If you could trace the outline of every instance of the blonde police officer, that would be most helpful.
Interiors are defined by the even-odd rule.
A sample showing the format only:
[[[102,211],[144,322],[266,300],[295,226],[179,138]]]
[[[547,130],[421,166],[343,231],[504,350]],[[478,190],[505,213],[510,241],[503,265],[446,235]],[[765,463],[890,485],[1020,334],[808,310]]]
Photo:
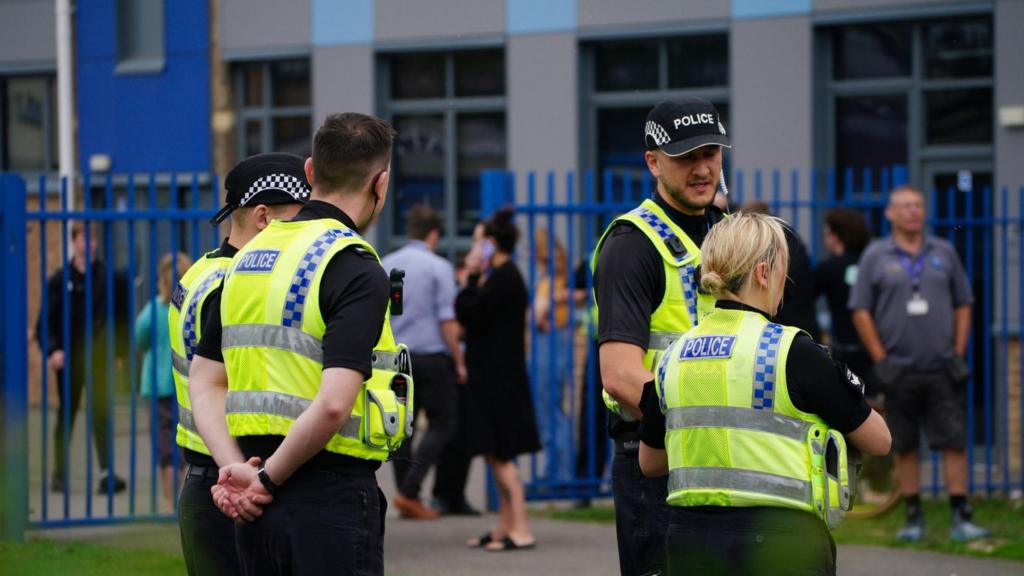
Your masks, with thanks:
[[[611,223],[600,241],[594,263],[594,288],[598,320],[599,362],[606,406],[610,409],[609,430],[615,445],[612,473],[620,570],[624,576],[656,574],[664,568],[664,536],[669,514],[664,478],[644,479],[638,464],[637,418],[642,389],[653,377],[654,366],[662,351],[713,307],[712,299],[696,290],[695,272],[700,262],[700,246],[709,229],[725,217],[712,203],[720,183],[723,149],[730,141],[713,105],[699,97],[661,102],[649,112],[645,127],[646,165],[658,184],[655,196]]]
[[[229,172],[225,180],[225,205],[210,222],[215,226],[231,215],[230,232],[218,249],[206,254],[185,272],[173,293],[169,314],[169,325],[174,377],[178,406],[177,444],[183,448],[188,467],[180,496],[178,517],[185,565],[190,576],[237,574],[239,569],[234,539],[234,525],[215,507],[210,490],[217,480],[218,468],[196,429],[189,400],[188,383],[189,368],[202,332],[202,324],[216,308],[204,306],[210,295],[219,291],[224,274],[237,251],[273,220],[292,218],[309,196],[310,189],[303,170],[304,160],[298,156],[281,153],[268,153],[253,156],[242,161]]]
[[[233,463],[220,469],[222,483],[213,490],[220,509],[242,521],[235,533],[243,571],[248,574],[383,574],[383,520],[386,502],[377,485],[374,473],[410,432],[413,392],[407,352],[393,340],[388,318],[389,282],[373,248],[360,235],[384,209],[394,130],[382,119],[360,114],[330,114],[315,136],[312,156],[304,167],[312,189],[311,199],[291,222],[274,222],[238,253],[226,275],[216,324],[206,326],[192,369],[191,400],[199,431],[218,461]]]
[[[767,215],[741,213],[714,227],[702,247],[701,286],[717,298],[714,311],[667,349],[658,364],[654,392],[644,397],[641,430],[640,465],[647,476],[668,476],[668,498],[672,511],[667,537],[668,574],[835,575],[835,549],[829,532],[852,503],[846,441],[867,454],[887,454],[892,439],[882,418],[865,404],[861,382],[801,330],[772,322],[784,292],[789,253],[780,221]]]

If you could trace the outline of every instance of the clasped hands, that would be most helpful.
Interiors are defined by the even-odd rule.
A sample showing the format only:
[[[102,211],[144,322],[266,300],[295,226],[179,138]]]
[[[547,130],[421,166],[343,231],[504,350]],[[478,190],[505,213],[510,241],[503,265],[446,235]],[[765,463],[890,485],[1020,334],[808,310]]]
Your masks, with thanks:
[[[257,472],[262,459],[253,456],[248,461],[231,464],[220,469],[217,484],[211,487],[211,491],[214,502],[219,510],[237,523],[251,522],[262,516],[263,508],[272,502],[273,498],[260,481]]]

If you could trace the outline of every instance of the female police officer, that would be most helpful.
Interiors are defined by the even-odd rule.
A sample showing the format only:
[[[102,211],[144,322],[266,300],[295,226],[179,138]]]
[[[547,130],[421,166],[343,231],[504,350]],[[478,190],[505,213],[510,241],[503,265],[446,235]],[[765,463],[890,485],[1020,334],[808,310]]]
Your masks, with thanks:
[[[882,418],[864,403],[861,383],[802,331],[770,322],[782,299],[789,257],[783,229],[776,218],[755,214],[741,214],[713,227],[702,248],[701,287],[716,296],[716,309],[697,327],[685,333],[662,355],[654,382],[645,387],[640,465],[647,476],[668,474],[668,500],[673,510],[666,540],[669,574],[835,574],[835,548],[829,532],[851,503],[845,438],[864,453],[885,454],[890,448],[890,434]]]

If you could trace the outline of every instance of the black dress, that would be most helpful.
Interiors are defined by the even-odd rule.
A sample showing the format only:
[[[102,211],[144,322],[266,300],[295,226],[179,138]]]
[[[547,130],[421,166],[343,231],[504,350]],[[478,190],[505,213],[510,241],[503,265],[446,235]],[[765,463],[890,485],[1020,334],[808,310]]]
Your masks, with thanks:
[[[491,455],[501,460],[510,460],[520,454],[539,451],[540,444],[526,367],[525,338],[528,292],[522,276],[514,263],[509,261],[493,270],[482,286],[477,286],[478,276],[471,276],[467,286],[458,294],[455,304],[457,318],[466,330],[466,360],[468,375],[466,412],[465,416],[467,453]]]

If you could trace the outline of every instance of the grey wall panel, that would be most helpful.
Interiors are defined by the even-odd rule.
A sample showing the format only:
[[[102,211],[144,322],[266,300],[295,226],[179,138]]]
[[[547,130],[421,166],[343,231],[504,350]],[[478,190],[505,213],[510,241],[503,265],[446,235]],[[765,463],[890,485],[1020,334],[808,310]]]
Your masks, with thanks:
[[[537,171],[539,179],[549,170],[558,171],[558,190],[564,189],[564,174],[567,169],[576,170],[578,158],[578,102],[576,37],[569,33],[555,33],[517,36],[510,36],[507,47],[508,91],[507,121],[509,144],[509,168],[518,172],[520,190],[524,185],[526,171]]]
[[[578,0],[578,24],[580,28],[612,26],[616,25],[649,23],[662,29],[668,22],[677,21],[720,19],[730,18],[730,2],[710,2],[702,0],[634,0],[627,2],[620,0]]]
[[[771,19],[734,21],[731,32],[731,125],[733,167],[749,172],[754,169],[782,169],[786,172],[795,167],[804,175],[812,163],[812,81],[813,77],[812,32],[809,16]],[[748,173],[747,184],[752,180]]]
[[[1021,23],[1024,23],[1024,1],[1016,0],[1001,0],[996,5],[994,21],[995,31],[995,103],[997,115],[1000,107],[1007,106],[1024,106],[1024,67],[1021,62],[1021,56],[1024,52],[1024,37],[1020,32]],[[1009,186],[1014,192],[1024,185],[1024,164],[1020,160],[1024,155],[1024,127],[1008,128],[996,127],[996,178],[999,186]]]
[[[314,134],[328,114],[340,112],[357,112],[367,114],[375,114],[374,93],[374,56],[372,46],[368,44],[317,47],[312,50],[313,113],[312,121]],[[367,239],[376,245],[378,225],[369,230]]]
[[[504,0],[439,0],[421,1],[399,0],[375,0],[374,24],[376,41],[395,42],[442,37],[450,37],[503,34],[505,30],[506,5]]]
[[[29,66],[40,65],[56,67],[55,13],[54,2],[43,0],[17,3],[0,3],[0,66],[17,65]]]
[[[243,53],[250,50],[262,53],[272,52],[274,48],[293,48],[297,46],[308,46],[311,42],[311,29],[310,0],[291,0],[284,2],[277,0],[220,0],[219,9],[218,24],[221,47],[227,53]]]

